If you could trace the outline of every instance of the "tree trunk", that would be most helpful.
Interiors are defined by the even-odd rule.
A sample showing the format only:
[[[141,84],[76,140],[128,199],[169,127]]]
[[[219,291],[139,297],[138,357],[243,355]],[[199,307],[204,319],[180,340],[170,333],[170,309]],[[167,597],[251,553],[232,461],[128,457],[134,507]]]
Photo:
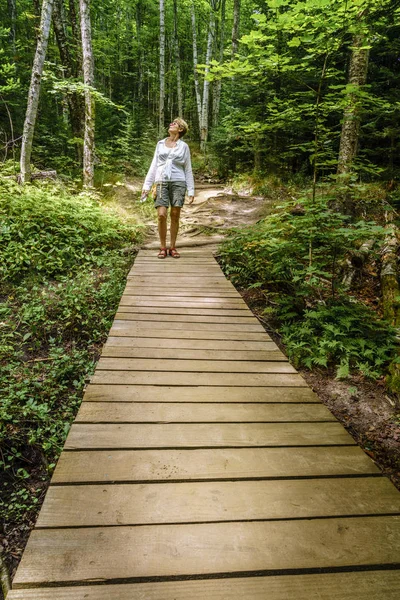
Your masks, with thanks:
[[[191,15],[193,38],[193,57],[194,75],[194,79],[197,111],[199,126],[199,132],[201,129],[202,102],[200,90],[199,79],[197,69],[197,34],[196,29],[195,12],[194,3],[192,0],[191,7]]]
[[[10,42],[14,59],[16,51],[16,21],[17,17],[16,0],[7,0],[8,11],[9,17],[10,30],[9,37]]]
[[[160,26],[160,84],[159,107],[159,137],[162,138],[164,133],[164,109],[165,97],[165,11],[164,0],[159,0]]]
[[[92,48],[91,33],[90,8],[89,4],[90,0],[80,0],[79,4],[80,8],[81,33],[83,60],[83,73],[85,88],[85,113],[84,136],[83,161],[83,183],[85,187],[93,187],[94,183],[94,162],[95,142],[94,138],[95,128],[95,104],[92,89],[94,85],[94,68]]]
[[[212,56],[212,48],[215,31],[215,17],[213,9],[211,7],[210,14],[210,18],[208,31],[208,35],[206,59],[205,74],[203,88],[203,93],[201,117],[200,140],[200,147],[202,152],[205,153],[208,135],[208,124],[209,102],[209,91],[210,83],[207,79],[207,77]]]
[[[178,37],[178,28],[177,5],[177,0],[174,0],[173,6],[174,12],[174,40],[175,60],[175,64],[177,80],[177,90],[178,108],[178,112],[181,117],[183,114],[182,85],[181,81],[180,58]]]
[[[349,173],[352,169],[353,163],[357,153],[360,122],[360,103],[356,90],[348,94],[346,106],[344,110],[337,171],[338,175]],[[355,35],[353,39],[353,47],[350,60],[348,84],[351,85],[353,90],[359,88],[365,84],[367,76],[369,56],[369,50],[361,48],[365,43],[365,38],[361,35]]]
[[[382,252],[382,263],[380,275],[382,292],[383,314],[384,318],[390,322],[394,326],[398,327],[400,324],[400,289],[398,279],[397,258],[397,254],[399,246],[397,228],[393,222],[392,212],[387,218],[387,224],[385,228],[387,232]]]
[[[234,0],[233,13],[232,41],[232,59],[236,55],[238,48],[240,18],[241,0]]]
[[[213,97],[213,126],[216,126],[218,124],[221,93],[222,81],[220,78],[216,80]],[[221,21],[220,34],[219,57],[219,62],[222,63],[223,59],[225,36],[225,18],[226,0],[222,0],[221,5]]]
[[[35,56],[32,71],[31,80],[28,97],[28,102],[23,131],[20,163],[21,175],[21,182],[24,183],[30,180],[31,173],[30,166],[30,162],[34,132],[39,101],[40,89],[41,80],[48,42],[53,6],[53,0],[43,0],[41,17],[39,34]]]
[[[64,6],[62,0],[54,0],[53,23],[56,39],[60,54],[60,58],[64,68],[64,73],[67,78],[73,78],[75,69],[73,61],[69,51],[69,47],[66,32],[64,16]],[[75,138],[82,138],[83,114],[83,106],[81,97],[75,93],[67,93],[66,97],[67,101],[72,132]],[[78,142],[75,146],[77,159],[80,165],[82,161],[82,146]]]

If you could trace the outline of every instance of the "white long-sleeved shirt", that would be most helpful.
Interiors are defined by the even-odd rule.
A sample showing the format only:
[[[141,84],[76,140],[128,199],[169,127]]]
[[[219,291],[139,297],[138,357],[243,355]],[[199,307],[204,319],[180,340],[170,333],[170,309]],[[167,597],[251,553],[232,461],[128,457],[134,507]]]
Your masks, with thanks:
[[[186,182],[188,196],[194,196],[194,181],[191,162],[190,150],[188,146],[183,140],[178,139],[175,148],[168,148],[165,144],[166,138],[158,142],[156,148],[152,162],[144,182],[143,191],[149,191],[154,182],[165,181],[182,181]]]

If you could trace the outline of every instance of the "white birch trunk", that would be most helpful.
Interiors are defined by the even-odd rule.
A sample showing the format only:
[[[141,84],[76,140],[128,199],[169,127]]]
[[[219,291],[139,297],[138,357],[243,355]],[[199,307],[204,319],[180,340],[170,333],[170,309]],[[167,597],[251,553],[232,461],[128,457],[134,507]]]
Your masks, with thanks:
[[[43,0],[41,16],[40,28],[37,42],[37,46],[34,60],[28,97],[28,101],[23,131],[20,164],[21,173],[20,176],[20,181],[24,183],[31,178],[30,162],[34,132],[37,115],[39,100],[41,80],[47,48],[52,16],[53,4],[53,0]]]
[[[344,111],[340,143],[337,174],[344,174],[350,172],[352,168],[353,162],[357,154],[360,123],[360,100],[355,92],[348,94],[347,103]],[[348,83],[354,88],[359,88],[365,84],[367,76],[369,59],[369,50],[364,48],[365,40],[364,36],[356,35],[353,40],[353,49],[351,54]]]
[[[237,53],[238,47],[239,32],[240,16],[241,0],[234,0],[233,15],[232,39],[232,59],[235,55]]]
[[[180,60],[179,48],[178,35],[178,27],[177,4],[177,0],[174,0],[174,33],[175,55],[175,62],[177,81],[177,89],[178,109],[178,113],[182,118],[183,112],[183,108],[182,85],[181,79]]]
[[[90,0],[79,0],[80,12],[81,31],[83,62],[83,71],[84,83],[86,87],[85,92],[85,113],[84,136],[83,161],[83,183],[85,187],[93,187],[94,183],[94,161],[95,143],[94,139],[95,127],[95,104],[91,89],[94,85],[94,68],[92,47],[91,34],[90,7]]]
[[[197,110],[199,126],[199,130],[201,130],[202,103],[200,90],[199,79],[197,69],[198,60],[197,57],[197,36],[196,27],[195,12],[194,3],[192,0],[191,7],[191,15],[193,38],[193,56],[194,76],[194,80]]]
[[[201,115],[200,142],[200,147],[202,152],[205,152],[207,142],[208,134],[209,99],[209,93],[210,83],[207,79],[207,77],[212,56],[212,48],[215,30],[215,17],[213,9],[211,9],[208,33],[205,73],[203,88],[202,110]]]
[[[164,118],[165,90],[165,11],[164,0],[159,0],[160,24],[160,85],[159,108],[159,137],[162,138],[164,133]]]
[[[213,126],[216,126],[218,124],[220,103],[221,95],[222,79],[218,78],[215,83],[213,97]],[[222,0],[221,5],[221,19],[220,36],[219,57],[219,61],[222,65],[223,60],[225,37],[225,18],[226,0]]]

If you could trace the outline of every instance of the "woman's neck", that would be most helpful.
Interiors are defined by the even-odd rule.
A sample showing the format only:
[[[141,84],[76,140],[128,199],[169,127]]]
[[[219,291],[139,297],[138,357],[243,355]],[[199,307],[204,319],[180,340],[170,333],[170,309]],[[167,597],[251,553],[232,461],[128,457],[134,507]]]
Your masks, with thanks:
[[[170,134],[168,138],[167,138],[170,143],[176,143],[179,139],[179,134],[172,134],[174,133]]]

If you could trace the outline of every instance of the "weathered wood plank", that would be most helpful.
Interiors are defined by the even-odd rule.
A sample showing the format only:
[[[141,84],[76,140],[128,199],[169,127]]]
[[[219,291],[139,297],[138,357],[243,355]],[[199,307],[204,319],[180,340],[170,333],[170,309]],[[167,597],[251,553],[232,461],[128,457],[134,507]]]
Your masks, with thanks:
[[[122,525],[165,524],[222,521],[237,521],[304,518],[330,516],[344,516],[400,513],[400,494],[387,478],[368,478],[307,480],[213,482],[203,482],[152,484],[137,484],[70,486],[53,486],[49,489],[36,526],[41,528]]]
[[[109,581],[127,578],[156,577],[187,575],[207,575],[215,573],[239,573],[276,570],[366,566],[400,564],[400,517],[369,517],[281,521],[218,523],[174,526],[170,525],[131,527],[33,530],[13,584],[15,588],[25,585],[47,584],[57,582]]]
[[[10,591],[6,600],[111,600],[174,600],[205,600],[285,600],[398,600],[398,591],[400,587],[400,570],[368,571],[341,573],[329,573],[258,577],[209,579],[165,582],[166,581],[131,584],[77,586],[58,588],[41,588]]]
[[[250,312],[243,316],[233,316],[227,315],[223,316],[215,315],[201,315],[179,314],[171,314],[167,315],[159,313],[147,313],[143,314],[134,312],[134,308],[125,312],[124,307],[120,307],[117,312],[115,318],[121,320],[142,321],[146,322],[165,323],[179,322],[180,323],[212,323],[235,324],[259,324],[259,322]]]
[[[97,370],[125,371],[180,372],[215,373],[296,373],[296,370],[286,361],[254,361],[192,360],[188,359],[184,360],[164,358],[158,361],[152,359],[140,358],[115,358],[101,357],[97,364]]]
[[[164,359],[168,356],[172,356],[176,359],[186,359],[221,361],[221,360],[232,361],[240,360],[241,361],[287,361],[287,357],[281,352],[276,350],[264,351],[243,351],[235,350],[231,351],[219,350],[206,350],[174,349],[173,352],[167,352],[164,347],[152,348],[121,347],[113,346],[107,342],[102,351],[102,357],[137,358],[149,358]]]
[[[193,480],[216,480],[301,477],[319,477],[380,474],[379,470],[369,457],[357,446],[345,446],[322,447],[250,448],[235,448],[176,450],[130,450],[84,451],[62,452],[52,479],[52,484],[69,483],[122,482],[147,482]]]
[[[171,285],[160,287],[149,287],[138,285],[127,284],[125,291],[131,291],[131,295],[148,296],[167,296],[173,294],[177,294],[181,297],[194,297],[201,296],[213,298],[223,298],[227,297],[230,298],[243,299],[235,289],[215,290],[215,287],[208,287],[202,286],[198,288],[186,288],[182,286]]]
[[[121,298],[121,302],[118,308],[118,311],[137,314],[135,315],[151,315],[155,317],[160,317],[162,314],[165,321],[171,318],[179,319],[181,315],[191,316],[204,317],[212,316],[222,318],[227,316],[241,319],[245,318],[247,319],[254,318],[254,315],[249,310],[241,308],[233,309],[203,308],[204,309],[192,308],[158,307],[136,306],[125,305],[121,303],[126,301],[125,298]],[[168,314],[168,318],[164,316]]]
[[[339,422],[305,423],[278,423],[229,423],[139,424],[98,424],[76,423],[72,425],[65,444],[66,450],[87,449],[109,449],[175,448],[261,447],[348,445],[356,443]]]
[[[203,278],[201,282],[199,282],[199,278],[194,277],[190,278],[186,277],[180,277],[178,282],[174,277],[174,283],[176,286],[180,285],[186,288],[194,288],[201,289],[203,285],[213,287],[216,289],[228,289],[235,290],[234,286],[224,278]],[[131,286],[135,286],[138,284],[144,284],[149,287],[159,287],[163,285],[168,286],[171,278],[169,276],[153,278],[142,276],[129,277],[128,282]]]
[[[135,348],[160,348],[165,350],[171,348],[178,349],[178,348],[190,350],[220,350],[236,352],[237,351],[268,351],[272,350],[277,351],[278,347],[266,334],[261,341],[232,340],[210,339],[196,339],[171,337],[167,338],[163,337],[159,338],[143,337],[138,336],[130,337],[129,336],[121,337],[110,335],[107,341],[107,345],[112,346]]]
[[[306,387],[307,385],[303,378],[298,374],[285,374],[270,373],[266,374],[252,373],[207,373],[207,377],[202,373],[197,373],[175,372],[171,373],[165,372],[160,372],[103,371],[97,370],[91,379],[92,383],[99,384],[147,385],[176,386],[200,386],[206,384],[211,387],[216,386],[266,387],[270,386],[277,387]],[[210,388],[209,395],[213,394],[213,390]]]
[[[161,323],[166,322],[169,330],[189,330],[193,332],[202,331],[211,331],[216,332],[220,331],[225,332],[253,332],[265,333],[265,330],[259,322],[242,324],[232,323],[207,323],[183,322],[183,318],[181,322],[174,322],[166,319]],[[116,318],[114,321],[114,325],[122,325],[126,324],[127,327],[134,326],[138,328],[142,327],[147,328],[152,327],[152,323],[144,322],[132,322],[129,320]]]
[[[75,422],[109,423],[128,422],[132,423],[147,422],[159,423],[222,422],[271,422],[328,421],[335,421],[335,418],[323,404],[252,404],[230,403],[220,404],[214,403],[211,408],[208,403],[186,403],[178,402],[174,403],[156,402],[88,402],[84,401],[81,406]]]
[[[102,385],[90,384],[85,393],[84,400],[96,402],[100,401],[115,402],[156,402],[205,403],[288,403],[320,403],[318,396],[308,387],[266,387],[262,388],[234,387],[215,387],[211,389],[205,385],[195,387],[183,386],[178,389],[174,386],[126,385]]]
[[[270,339],[266,333],[258,332],[252,332],[230,331],[228,332],[220,330],[216,331],[207,330],[191,329],[186,331],[173,329],[169,327],[161,328],[149,327],[141,327],[136,324],[127,322],[115,321],[110,331],[110,336],[145,337],[151,337],[164,339],[178,337],[182,339],[209,340],[215,340],[258,341],[266,341]]]
[[[147,297],[135,297],[124,294],[121,299],[121,301],[130,306],[161,307],[169,308],[168,307],[184,308],[215,309],[246,310],[246,305],[242,300],[236,299],[205,298],[207,297],[187,299],[178,296],[158,297],[149,298]]]

